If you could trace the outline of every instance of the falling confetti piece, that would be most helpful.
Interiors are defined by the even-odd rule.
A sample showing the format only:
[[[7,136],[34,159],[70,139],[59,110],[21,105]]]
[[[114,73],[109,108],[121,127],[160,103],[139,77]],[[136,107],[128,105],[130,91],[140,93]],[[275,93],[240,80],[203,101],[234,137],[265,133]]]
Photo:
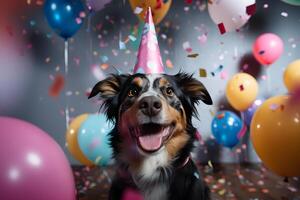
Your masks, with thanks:
[[[134,14],[140,14],[143,10],[144,9],[140,7],[136,7],[134,10]]]
[[[255,14],[256,10],[256,4],[255,3],[246,7],[246,13],[251,16]]]
[[[218,24],[218,27],[221,34],[222,34],[226,33],[226,31],[225,27],[223,23],[219,23],[221,24]]]
[[[228,73],[224,71],[223,70],[220,74],[220,78],[224,80],[228,78]]]
[[[199,76],[202,77],[207,77],[207,73],[206,69],[202,68],[200,68],[199,71]]]
[[[192,58],[195,58],[199,56],[199,54],[197,53],[193,53],[195,54],[190,54],[186,57]]]
[[[108,56],[101,56],[101,59],[103,63],[107,62],[109,60]]]
[[[187,41],[183,43],[183,49],[189,53],[193,52],[192,51],[192,49],[189,42]]]
[[[281,12],[281,16],[286,17],[288,17],[288,13],[284,12]]]
[[[215,73],[221,72],[223,68],[223,65],[220,65],[215,71],[211,72],[211,75],[214,76],[217,74]]]
[[[166,66],[169,68],[173,68],[174,67],[172,61],[169,59],[167,59],[166,62]]]
[[[221,112],[223,113],[218,114],[217,117],[219,119],[221,119],[225,117],[225,113]]]
[[[214,168],[213,167],[211,160],[208,161],[208,165],[210,168]]]
[[[103,64],[101,64],[101,69],[105,70],[108,69],[109,65],[105,63]]]
[[[58,97],[63,89],[64,87],[64,82],[65,84],[64,77],[62,75],[58,74],[59,75],[56,75],[52,84],[49,89],[49,96],[54,97]]]
[[[200,35],[202,36],[198,36],[198,40],[200,44],[205,44],[207,41],[207,35],[205,34]]]

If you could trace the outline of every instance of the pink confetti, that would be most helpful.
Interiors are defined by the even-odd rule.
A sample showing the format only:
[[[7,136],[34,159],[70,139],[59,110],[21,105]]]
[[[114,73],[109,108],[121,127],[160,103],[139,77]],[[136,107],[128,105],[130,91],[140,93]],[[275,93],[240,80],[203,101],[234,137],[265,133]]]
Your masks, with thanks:
[[[220,78],[224,80],[226,80],[228,77],[228,73],[226,71],[222,71],[220,74]]]
[[[205,44],[207,41],[207,35],[205,34],[200,35],[202,36],[198,36],[198,40],[200,44]]]

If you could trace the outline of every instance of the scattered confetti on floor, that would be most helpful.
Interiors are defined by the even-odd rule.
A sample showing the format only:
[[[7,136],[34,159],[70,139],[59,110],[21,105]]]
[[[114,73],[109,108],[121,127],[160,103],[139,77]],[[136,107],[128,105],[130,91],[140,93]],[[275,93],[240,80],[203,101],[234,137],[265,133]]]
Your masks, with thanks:
[[[300,200],[300,178],[292,178],[288,179],[288,182],[284,182],[284,178],[275,175],[261,165],[253,165],[243,164],[239,165],[235,164],[227,164],[221,165],[217,164],[213,164],[210,160],[206,166],[198,166],[204,179],[210,188],[212,195],[212,199],[217,200],[225,200],[229,199],[234,200],[271,200],[275,199],[286,200]],[[80,200],[106,200],[110,186],[111,177],[113,177],[115,168],[112,167],[104,169],[83,167],[74,167],[73,170],[77,188],[77,194]]]

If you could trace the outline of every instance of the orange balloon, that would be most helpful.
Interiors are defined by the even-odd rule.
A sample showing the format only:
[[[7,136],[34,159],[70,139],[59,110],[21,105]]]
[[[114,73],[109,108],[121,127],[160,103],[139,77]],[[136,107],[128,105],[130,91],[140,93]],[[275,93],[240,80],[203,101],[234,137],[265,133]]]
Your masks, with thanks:
[[[286,86],[290,93],[291,92],[295,91],[295,90],[300,88],[300,60],[297,60],[289,64],[284,73],[284,82]]]
[[[246,73],[238,73],[231,78],[227,84],[226,91],[226,96],[229,102],[236,110],[243,111],[250,107],[256,99],[258,92],[258,85],[256,79],[250,75]]]
[[[137,9],[141,8],[143,10],[138,14],[137,14],[140,20],[143,21],[144,21],[147,9],[150,7],[151,7],[153,18],[154,23],[157,24],[161,22],[162,20],[166,15],[171,5],[172,1],[173,0],[162,1],[164,0],[129,0],[132,10],[134,11]]]
[[[265,101],[254,114],[251,125],[251,139],[254,147],[257,153],[266,166],[279,175],[285,177],[300,176],[300,104],[291,104],[291,96],[276,96]]]
[[[67,147],[69,151],[74,157],[76,159],[81,163],[87,166],[91,166],[94,165],[91,161],[87,159],[80,149],[78,142],[77,137],[78,130],[83,122],[87,119],[88,115],[89,114],[84,114],[77,116],[70,124],[69,129],[68,127],[66,134],[66,139]]]

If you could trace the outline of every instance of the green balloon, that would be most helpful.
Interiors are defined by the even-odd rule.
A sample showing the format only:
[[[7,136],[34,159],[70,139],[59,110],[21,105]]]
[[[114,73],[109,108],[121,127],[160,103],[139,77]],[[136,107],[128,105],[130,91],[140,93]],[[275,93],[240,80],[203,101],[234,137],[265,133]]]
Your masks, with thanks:
[[[282,0],[282,1],[291,5],[300,6],[300,0]]]

